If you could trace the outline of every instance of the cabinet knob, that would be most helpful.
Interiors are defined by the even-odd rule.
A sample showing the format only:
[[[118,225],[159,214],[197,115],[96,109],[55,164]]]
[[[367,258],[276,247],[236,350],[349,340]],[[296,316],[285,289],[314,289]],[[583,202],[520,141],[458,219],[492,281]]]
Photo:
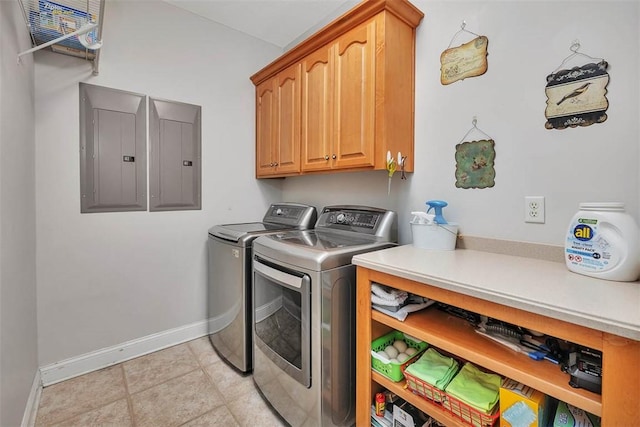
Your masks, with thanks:
[[[276,162],[273,164],[275,168],[276,167],[278,166],[278,162]]]
[[[271,164],[270,162],[270,167],[273,167],[274,165],[273,161]]]
[[[325,155],[324,158],[325,160],[329,160],[329,156],[327,155]]]
[[[334,153],[332,156],[332,159],[336,159],[337,157]]]

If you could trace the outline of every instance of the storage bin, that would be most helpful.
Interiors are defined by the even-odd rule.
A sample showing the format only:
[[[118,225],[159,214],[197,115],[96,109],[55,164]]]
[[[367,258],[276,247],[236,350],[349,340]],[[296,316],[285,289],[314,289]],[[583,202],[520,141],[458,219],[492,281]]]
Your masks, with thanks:
[[[449,383],[460,369],[460,363],[450,356],[441,354],[436,348],[432,347],[426,350],[420,358],[410,365],[403,366],[403,373],[406,380],[407,388],[415,394],[428,400],[431,400],[437,403],[441,402],[445,394],[444,390]],[[438,379],[433,376],[436,371],[438,374]],[[433,384],[429,382],[429,379],[435,380]]]
[[[446,411],[458,418],[466,424],[477,427],[482,427],[493,426],[500,417],[500,407],[499,402],[487,413],[481,411],[475,408],[420,379],[406,372],[406,367],[410,364],[406,364],[402,367],[408,389],[422,398],[436,403],[440,403],[444,409]]]
[[[423,224],[414,222],[410,222],[413,240],[413,246],[426,249],[443,250],[453,250],[455,249],[458,230],[458,225],[454,223],[442,224],[432,223],[434,224]]]
[[[408,346],[417,350],[416,354],[403,363],[386,363],[372,355],[371,358],[371,364],[373,369],[395,382],[401,381],[404,377],[402,367],[407,365],[416,360],[428,348],[428,343],[416,340],[409,337],[399,331],[393,331],[383,336],[378,338],[371,343],[371,350],[374,352],[383,351],[387,346],[391,345],[397,340],[403,340]]]
[[[500,417],[499,406],[499,401],[487,414],[469,405],[445,392],[445,395],[442,404],[446,410],[467,424],[476,427],[480,427],[493,426]]]
[[[442,402],[445,395],[445,392],[439,389],[415,376],[405,371],[408,364],[405,366],[403,366],[403,374],[406,380],[407,388],[415,394],[425,399],[433,401],[438,403]]]

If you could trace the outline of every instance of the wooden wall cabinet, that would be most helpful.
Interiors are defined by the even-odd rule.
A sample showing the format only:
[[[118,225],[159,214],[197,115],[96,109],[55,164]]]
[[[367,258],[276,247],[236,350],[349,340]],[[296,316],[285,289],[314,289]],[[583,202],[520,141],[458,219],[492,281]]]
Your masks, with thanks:
[[[375,122],[375,36],[376,22],[381,19],[375,19],[348,32],[327,48],[323,48],[303,60],[302,125],[302,168],[303,172],[363,167],[370,168],[375,166],[374,152]]]
[[[388,389],[447,426],[462,426],[466,425],[438,405],[417,396],[404,387],[405,381],[395,383],[371,369],[371,341],[393,330],[405,332],[451,354],[506,377],[511,378],[561,400],[601,417],[603,426],[626,426],[637,425],[640,418],[640,372],[638,368],[640,361],[640,342],[626,338],[481,299],[381,272],[357,266],[356,325],[358,331],[356,343],[356,426],[369,425],[372,402],[376,392]],[[538,331],[601,351],[603,355],[602,395],[568,386],[569,376],[561,372],[557,365],[532,360],[479,336],[468,322],[435,309],[429,309],[411,314],[404,323],[371,309],[371,282],[379,283]]]
[[[271,177],[342,170],[385,170],[387,150],[395,157],[399,151],[407,158],[404,171],[413,172],[414,134],[414,99],[415,29],[423,17],[422,13],[406,0],[369,0],[362,3],[251,77],[256,87],[256,177]],[[274,79],[285,69],[294,65],[300,66],[299,92],[300,114],[283,114],[265,106],[267,99],[276,99]],[[272,167],[273,160],[266,145],[277,146],[284,136],[286,145],[298,142],[299,170]],[[297,139],[287,133],[277,136],[280,127],[299,133]],[[270,122],[275,129],[268,129]],[[273,142],[265,145],[266,139]]]
[[[300,64],[296,64],[262,83],[256,87],[256,176],[264,177],[271,176],[283,176],[300,173],[300,87],[301,81]]]

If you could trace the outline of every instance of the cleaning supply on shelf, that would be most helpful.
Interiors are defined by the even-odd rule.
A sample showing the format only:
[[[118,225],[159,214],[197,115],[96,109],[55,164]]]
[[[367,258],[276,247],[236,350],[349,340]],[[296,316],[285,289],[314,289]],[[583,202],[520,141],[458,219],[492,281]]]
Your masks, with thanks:
[[[443,391],[458,371],[460,364],[453,358],[441,355],[436,349],[429,348],[417,361],[407,367],[405,372],[410,374]]]
[[[426,202],[427,207],[428,205],[427,214],[433,209],[435,212],[435,222],[439,224],[447,224],[447,222],[444,218],[442,214],[442,209],[447,206],[449,206],[447,202],[440,200],[431,200]]]
[[[435,215],[433,214],[429,214],[425,212],[417,211],[411,212],[411,214],[415,216],[412,220],[412,223],[419,224],[424,224],[431,225],[434,223]]]
[[[567,268],[573,272],[606,280],[621,281],[636,281],[640,275],[640,242],[639,229],[633,218],[625,212],[624,203],[614,202],[609,203],[580,203],[580,209],[571,220],[565,244],[565,259]]]
[[[445,390],[447,393],[460,400],[479,410],[487,413],[493,409],[498,401],[501,382],[501,378],[499,375],[483,372],[467,361],[461,369],[459,373],[453,378]]]
[[[375,415],[379,417],[384,417],[385,413],[385,398],[383,393],[376,393],[375,400]]]
[[[449,204],[441,200],[430,200],[425,203],[428,207],[427,212],[412,211],[413,218],[410,223],[413,237],[413,246],[426,249],[445,250],[454,250],[458,231],[458,225],[453,223],[449,223],[443,218],[442,209]],[[433,209],[435,213],[429,213]]]
[[[559,401],[558,403],[553,421],[553,427],[601,427],[601,418],[567,403],[563,401]]]
[[[547,427],[551,417],[554,408],[553,399],[541,392],[526,385],[507,377],[502,383],[500,391],[500,415],[501,419],[500,424],[501,427]]]

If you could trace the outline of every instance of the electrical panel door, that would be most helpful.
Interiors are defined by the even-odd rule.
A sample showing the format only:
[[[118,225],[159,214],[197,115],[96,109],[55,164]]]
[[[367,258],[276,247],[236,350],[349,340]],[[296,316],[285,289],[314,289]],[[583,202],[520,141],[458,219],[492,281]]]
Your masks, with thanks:
[[[131,211],[146,210],[146,101],[143,95],[103,87],[80,83],[80,165],[81,213]]]
[[[150,123],[149,127],[150,139],[150,211],[185,210],[201,209],[201,106],[150,98]]]

